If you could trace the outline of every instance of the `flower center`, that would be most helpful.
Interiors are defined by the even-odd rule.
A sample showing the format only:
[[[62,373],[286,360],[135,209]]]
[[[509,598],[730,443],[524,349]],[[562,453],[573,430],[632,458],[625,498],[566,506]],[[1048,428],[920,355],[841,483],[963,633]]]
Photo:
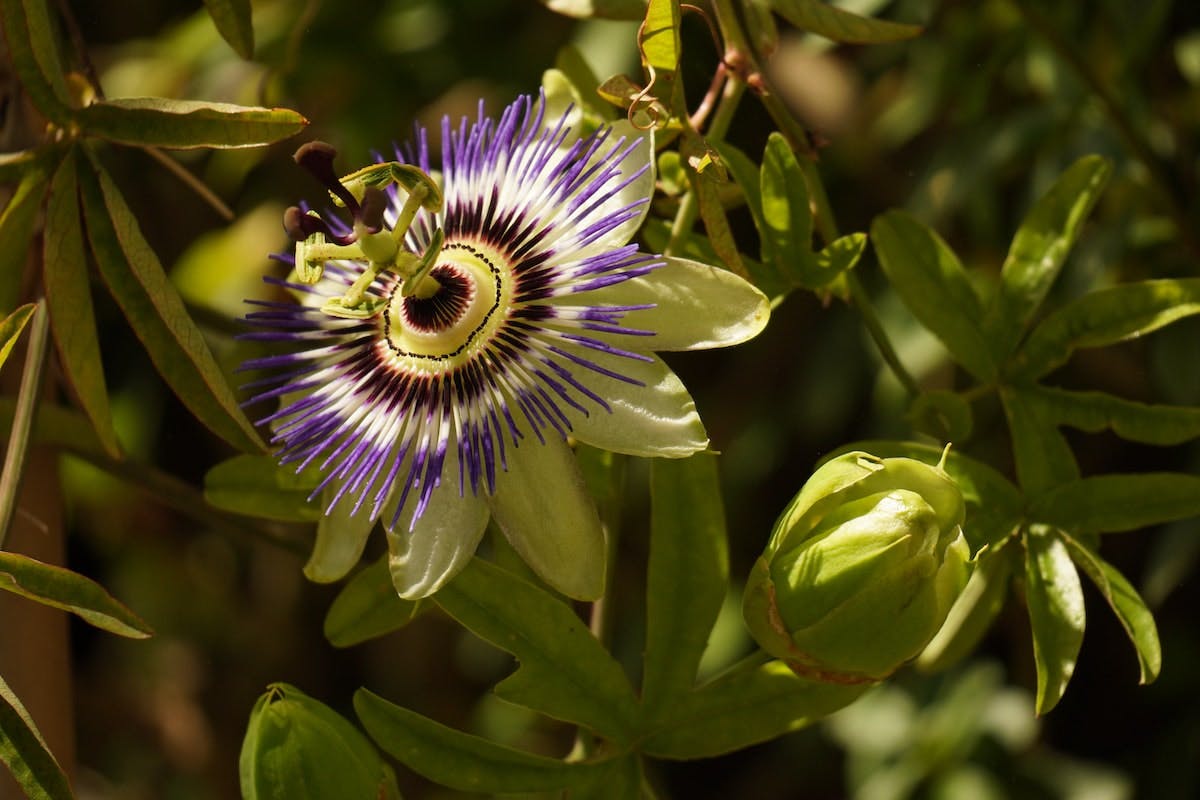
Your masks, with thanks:
[[[386,338],[395,355],[428,359],[447,359],[466,354],[476,342],[486,340],[498,322],[497,315],[505,294],[501,272],[489,255],[469,245],[454,243],[443,248],[442,259],[419,284],[406,294],[402,292],[403,281],[396,282],[384,316]]]

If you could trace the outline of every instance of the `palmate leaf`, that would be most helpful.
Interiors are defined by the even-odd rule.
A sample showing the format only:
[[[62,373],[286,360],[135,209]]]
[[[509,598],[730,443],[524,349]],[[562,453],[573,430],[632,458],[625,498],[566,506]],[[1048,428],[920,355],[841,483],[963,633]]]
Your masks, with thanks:
[[[45,172],[37,161],[20,174],[17,185],[0,216],[0,312],[10,312],[19,299],[26,261],[38,211],[47,188]]]
[[[904,302],[921,323],[941,340],[953,358],[981,382],[994,381],[997,371],[987,338],[981,327],[982,305],[956,255],[938,235],[904,211],[892,210],[876,218],[871,226],[871,240],[877,252],[880,263],[891,284]]]
[[[1001,272],[1001,280],[983,325],[993,345],[992,351],[998,363],[1008,358],[1028,323],[1041,304],[1057,276],[1087,217],[1107,182],[1112,167],[1106,159],[1094,155],[1081,158],[1065,171],[1026,216],[1015,234]]]
[[[1161,668],[1161,649],[1156,626],[1152,615],[1142,599],[1133,587],[1116,568],[1101,559],[1097,553],[1083,541],[1064,533],[1062,537],[1075,564],[1085,572],[1100,591],[1118,618],[1134,646],[1139,662],[1141,684],[1153,682],[1157,677]]]
[[[1023,539],[1026,547],[1025,572],[1025,597],[1031,624],[1037,675],[1036,710],[1039,715],[1048,712],[1059,702],[1073,673],[1082,641],[1085,624],[1084,602],[1078,573],[1059,532],[1053,528],[1042,525],[1032,525]]]
[[[1013,376],[1031,380],[1040,377],[1066,361],[1075,349],[1106,346],[1149,333],[1185,317],[1200,313],[1200,278],[1162,279],[1123,284],[1089,293],[1046,316],[1031,332],[1008,371]]]
[[[652,718],[667,710],[677,698],[693,688],[700,659],[726,595],[728,579],[728,546],[715,457],[700,453],[686,459],[654,459],[651,463],[651,531],[647,586],[647,620],[642,693],[645,712]]]
[[[293,110],[249,107],[218,103],[150,97],[116,99],[93,103],[77,112],[78,122],[86,134],[115,142],[137,146],[154,146],[179,149],[204,148],[226,149],[265,145],[291,136],[303,129],[309,122]]]
[[[733,181],[740,187],[753,223],[759,235],[761,262],[743,259],[753,283],[772,299],[785,293],[791,287],[772,255],[768,241],[771,231],[764,216],[760,167],[742,151],[727,142],[718,142],[714,145]]]
[[[796,283],[795,275],[811,261],[813,221],[806,181],[794,154],[783,136],[774,131],[768,138],[760,171],[761,207],[764,226],[763,245],[765,258],[775,263],[778,270],[789,282]]]
[[[798,677],[782,661],[772,661],[755,668],[735,673],[707,684],[680,698],[668,709],[669,713],[641,743],[642,752],[659,758],[687,760],[715,756],[741,749],[804,727],[855,701],[871,684],[843,685],[808,680]]]
[[[5,364],[26,325],[36,310],[37,304],[29,303],[17,308],[0,322],[0,369]]]
[[[1054,419],[1050,418],[1039,404],[1020,389],[1004,388],[999,392],[1011,433],[1017,476],[1022,489],[1028,494],[1037,494],[1079,477],[1079,469],[1070,446],[1059,430]]]
[[[4,680],[0,676],[0,762],[5,765],[29,800],[73,800],[74,796],[65,774],[49,750],[25,708]]]
[[[147,624],[95,582],[69,570],[41,562],[24,555],[0,551],[0,590],[9,591],[44,605],[73,613],[94,626],[115,634],[132,638],[145,638],[152,635],[152,631]]]
[[[253,58],[254,48],[254,33],[252,24],[251,5],[250,0],[203,0],[215,26],[222,37],[243,60]]]
[[[89,240],[102,277],[161,375],[187,408],[203,423],[239,450],[262,452],[264,446],[242,410],[203,337],[144,237],[124,198],[98,160],[91,159],[92,169],[80,169],[79,176]]]
[[[355,710],[366,731],[381,748],[416,772],[439,784],[456,790],[494,794],[529,792],[549,793],[586,787],[607,774],[608,765],[602,762],[569,763],[517,750],[444,726],[417,713],[391,703],[365,689],[359,689],[354,698]]]
[[[121,458],[121,449],[113,424],[103,370],[84,247],[77,186],[77,156],[73,151],[65,157],[53,179],[46,210],[43,264],[43,278],[52,331],[62,368],[106,452],[114,458]]]
[[[478,636],[515,655],[521,666],[494,689],[500,697],[559,719],[579,724],[617,741],[626,742],[633,737],[638,715],[637,703],[624,672],[571,609],[544,590],[476,557],[460,574],[432,598],[445,611]]]
[[[60,125],[68,125],[72,116],[69,95],[63,73],[57,45],[45,0],[6,0],[0,3],[0,24],[8,44],[8,53],[19,81],[36,108],[51,121]]]
[[[920,26],[892,22],[860,16],[820,0],[769,0],[771,7],[796,27],[838,42],[861,44],[873,44],[899,41],[917,36],[923,31]]]
[[[1200,515],[1200,476],[1179,473],[1157,472],[1156,473],[1108,474],[1081,478],[1058,486],[1031,499],[1028,512],[1030,518],[1077,533],[1104,533],[1129,531],[1189,517]]]
[[[1058,425],[1065,425],[1091,433],[1109,430],[1127,440],[1162,446],[1176,445],[1200,437],[1200,408],[1140,403],[1116,397],[1107,393],[1092,391],[1080,392],[1051,387],[1035,386],[1022,390],[1027,399],[1039,407],[1044,416]]]
[[[551,10],[565,15],[580,18],[596,18],[635,21],[644,19],[647,0],[538,0]]]
[[[348,647],[392,632],[405,626],[431,605],[426,600],[412,601],[399,598],[392,581],[386,555],[355,574],[337,596],[326,614],[323,628],[326,639],[336,647]]]
[[[644,22],[639,37],[639,46],[642,56],[643,65],[660,72],[674,73],[678,68],[680,55],[680,15],[679,0],[649,0],[646,6]]]

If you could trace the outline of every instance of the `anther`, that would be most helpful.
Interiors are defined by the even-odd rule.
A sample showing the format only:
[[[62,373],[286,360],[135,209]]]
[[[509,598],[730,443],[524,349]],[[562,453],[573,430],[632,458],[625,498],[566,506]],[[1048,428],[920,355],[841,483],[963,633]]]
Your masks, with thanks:
[[[333,168],[333,163],[337,153],[335,149],[327,143],[317,140],[303,144],[295,153],[294,158],[296,163],[307,170],[333,194],[343,202],[348,210],[357,218],[360,214],[359,204],[352,194],[340,181]]]

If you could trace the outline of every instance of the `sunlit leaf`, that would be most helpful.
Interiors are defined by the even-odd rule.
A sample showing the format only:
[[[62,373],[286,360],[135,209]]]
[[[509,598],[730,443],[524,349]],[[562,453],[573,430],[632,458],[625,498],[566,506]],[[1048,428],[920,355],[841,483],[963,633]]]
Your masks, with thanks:
[[[105,450],[111,457],[120,458],[121,450],[113,424],[99,346],[99,336],[94,313],[84,245],[77,187],[77,159],[73,152],[63,161],[53,179],[46,210],[43,277],[51,328],[63,370]]]
[[[1065,171],[1028,213],[1016,233],[1002,268],[1000,285],[987,314],[985,327],[993,344],[993,352],[998,362],[1005,360],[1015,347],[1026,325],[1040,306],[1076,240],[1083,223],[1102,191],[1111,172],[1111,163],[1099,156],[1085,156]]]
[[[654,459],[651,463],[651,531],[647,586],[647,613],[642,695],[647,712],[653,716],[666,710],[678,697],[693,688],[699,663],[727,590],[729,565],[724,513],[715,457],[700,453],[687,459]]]
[[[856,700],[871,684],[845,685],[812,681],[798,677],[781,660],[772,662],[721,678],[682,697],[668,709],[669,713],[641,743],[643,752],[659,758],[686,760],[711,757],[741,749],[805,727]]]
[[[857,264],[865,250],[867,239],[864,233],[853,233],[838,238],[808,259],[802,262],[796,278],[802,287],[813,289],[827,287]]]
[[[1009,551],[1003,547],[983,552],[975,564],[967,584],[952,606],[944,624],[918,657],[915,663],[922,671],[939,671],[952,666],[973,652],[1003,607],[1008,595],[1009,579],[1012,569]]]
[[[1028,493],[1038,493],[1077,478],[1080,473],[1072,450],[1058,428],[1055,420],[1046,414],[1043,408],[1022,390],[1005,388],[1000,394],[1010,429],[1017,474],[1021,487]]]
[[[1073,673],[1082,641],[1085,625],[1085,608],[1079,576],[1064,543],[1055,529],[1035,524],[1026,533],[1025,595],[1032,629],[1037,678],[1036,709],[1038,714],[1045,714],[1059,702]]]
[[[251,5],[250,0],[204,0],[205,5],[219,33],[238,55],[245,59],[252,59],[254,51],[254,32],[252,24]]]
[[[728,269],[745,278],[750,277],[739,253],[719,192],[718,181],[706,173],[698,173],[690,167],[686,172],[692,190],[696,193],[700,215],[712,246],[721,261]],[[686,142],[692,139],[685,139],[684,152],[688,152],[689,148]]]
[[[94,626],[118,635],[134,638],[145,638],[152,635],[152,630],[135,614],[115,599],[97,583],[72,571],[19,554],[0,551],[0,589],[12,592],[39,603],[73,613]]]
[[[1139,663],[1141,684],[1146,684],[1155,681],[1161,668],[1161,649],[1156,626],[1153,616],[1135,589],[1115,567],[1101,559],[1097,553],[1083,541],[1064,534],[1063,539],[1074,561],[1092,580],[1116,615],[1134,645]]]
[[[324,634],[327,640],[336,647],[349,647],[403,628],[429,605],[427,601],[408,601],[399,597],[392,582],[387,560],[385,556],[354,575],[337,596],[326,615],[324,622]]]
[[[918,35],[923,31],[920,26],[897,23],[860,16],[820,0],[769,0],[771,6],[782,16],[797,27],[835,41],[860,44],[883,43],[904,40]]]
[[[649,0],[645,12],[644,23],[640,33],[639,44],[641,51],[643,64],[656,70],[675,73],[679,65],[680,47],[680,36],[679,32],[680,18],[679,0]]]
[[[893,287],[918,320],[941,340],[953,357],[980,381],[989,381],[995,378],[996,370],[987,339],[980,326],[982,315],[981,304],[957,256],[939,236],[914,218],[902,211],[892,210],[876,218],[871,227],[871,239],[882,267]]]
[[[293,110],[249,107],[226,104],[152,97],[148,98],[123,98],[94,103],[78,111],[78,122],[88,135],[131,145],[187,149],[192,148],[234,148],[264,145],[292,136],[307,126],[307,120]]]
[[[569,763],[513,749],[448,727],[385,700],[365,689],[359,689],[354,698],[355,710],[365,729],[381,748],[416,772],[439,784],[453,789],[490,794],[525,792],[556,792],[590,783],[598,774],[606,771],[603,763]]]
[[[632,735],[637,714],[634,696],[625,674],[570,607],[539,588],[495,566],[476,558],[452,581],[432,597],[439,606],[475,634],[516,656],[521,666],[494,689],[500,697],[560,719],[583,725],[618,741],[627,741]]]
[[[1077,533],[1100,533],[1128,531],[1200,515],[1200,476],[1173,472],[1109,474],[1086,477],[1058,486],[1031,499],[1028,512],[1030,518]]]
[[[48,119],[60,125],[68,124],[72,115],[69,95],[62,69],[60,55],[45,0],[6,0],[0,3],[0,19],[8,47],[8,55],[18,78],[33,104]]]
[[[38,306],[33,303],[29,303],[17,308],[0,322],[0,369],[5,364],[21,334]]]
[[[37,165],[22,174],[0,217],[0,313],[12,311],[20,296],[22,280],[26,272],[25,267],[34,231],[34,225],[41,202],[47,191],[46,175]]]
[[[1039,377],[1065,362],[1075,349],[1105,346],[1146,334],[1185,317],[1200,313],[1200,278],[1153,280],[1124,284],[1092,292],[1051,313],[1035,327],[1021,348],[1012,370],[1013,374],[1028,378]]]
[[[734,182],[740,187],[752,220],[759,236],[761,263],[742,257],[754,284],[770,297],[777,297],[791,288],[787,279],[783,277],[773,255],[772,245],[769,239],[773,234],[764,216],[761,185],[760,167],[742,151],[726,142],[715,142],[715,147]]]
[[[256,431],[246,417],[202,335],[144,237],[137,222],[116,186],[98,161],[92,161],[97,173],[83,168],[79,173],[89,240],[102,276],[159,372],[188,409],[202,422],[239,450],[262,451],[264,447]]]
[[[775,263],[784,279],[794,283],[811,256],[813,222],[806,181],[794,154],[783,136],[774,131],[768,138],[760,171],[761,207],[765,230],[763,238],[764,258]]]
[[[322,514],[321,505],[307,500],[318,481],[312,472],[296,473],[294,467],[280,466],[271,456],[239,455],[218,464],[208,471],[204,480],[204,498],[215,507],[241,514],[274,520],[308,522],[318,520]]]
[[[29,714],[4,680],[0,676],[0,760],[10,771],[17,784],[29,800],[73,800],[74,796],[66,776],[46,745]]]
[[[243,800],[326,800],[330,798],[362,798],[366,800],[399,800],[400,795],[392,768],[384,762],[369,740],[352,724],[327,706],[288,684],[272,684],[253,707],[239,759],[240,786]]]
[[[1037,386],[1025,390],[1026,395],[1040,407],[1045,415],[1057,423],[1092,433],[1108,430],[1127,440],[1162,446],[1175,445],[1200,437],[1200,408],[1150,404],[1122,399],[1106,393],[1093,391],[1080,392],[1050,387]]]

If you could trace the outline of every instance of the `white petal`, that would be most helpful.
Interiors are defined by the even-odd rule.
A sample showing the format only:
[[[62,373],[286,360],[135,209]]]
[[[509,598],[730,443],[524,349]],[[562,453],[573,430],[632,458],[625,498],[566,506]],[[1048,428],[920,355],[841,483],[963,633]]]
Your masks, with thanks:
[[[433,490],[424,513],[413,525],[412,519],[417,507],[417,489],[413,489],[397,522],[388,532],[389,564],[392,580],[400,596],[406,599],[417,599],[431,595],[460,571],[472,557],[485,530],[489,517],[487,504],[467,488],[461,497],[458,488],[458,463],[452,444],[448,450],[443,468],[441,485]],[[382,520],[390,524],[399,496],[398,489],[384,506]]]
[[[595,506],[585,487],[578,465],[570,448],[559,439],[549,435],[544,445],[528,434],[519,447],[508,447],[508,470],[497,473],[496,495],[488,497],[495,520],[514,548],[546,583],[569,597],[592,601],[603,594],[606,565],[605,538]]]
[[[577,365],[570,366],[580,383],[610,404],[610,412],[589,403],[590,413],[586,418],[580,414],[572,414],[573,435],[580,441],[606,450],[646,457],[685,457],[707,449],[709,441],[693,400],[680,380],[660,358],[651,355],[649,361],[602,355],[584,348],[572,347],[566,349],[636,381],[637,385],[609,377]]]
[[[322,516],[318,522],[314,548],[303,570],[308,579],[322,584],[340,580],[358,563],[366,544],[368,536],[374,526],[374,521],[367,510],[361,508],[358,514],[351,515],[354,504],[352,497],[343,499],[330,512]],[[337,490],[332,485],[324,490],[321,502],[327,507]]]
[[[655,332],[653,336],[634,338],[618,334],[599,337],[619,346],[660,351],[710,349],[738,344],[756,336],[766,326],[770,311],[768,298],[753,285],[728,270],[686,259],[664,257],[665,265],[646,275],[587,292],[555,298],[551,302],[563,305],[620,306],[655,304],[654,308],[629,312],[622,321],[627,327]]]

